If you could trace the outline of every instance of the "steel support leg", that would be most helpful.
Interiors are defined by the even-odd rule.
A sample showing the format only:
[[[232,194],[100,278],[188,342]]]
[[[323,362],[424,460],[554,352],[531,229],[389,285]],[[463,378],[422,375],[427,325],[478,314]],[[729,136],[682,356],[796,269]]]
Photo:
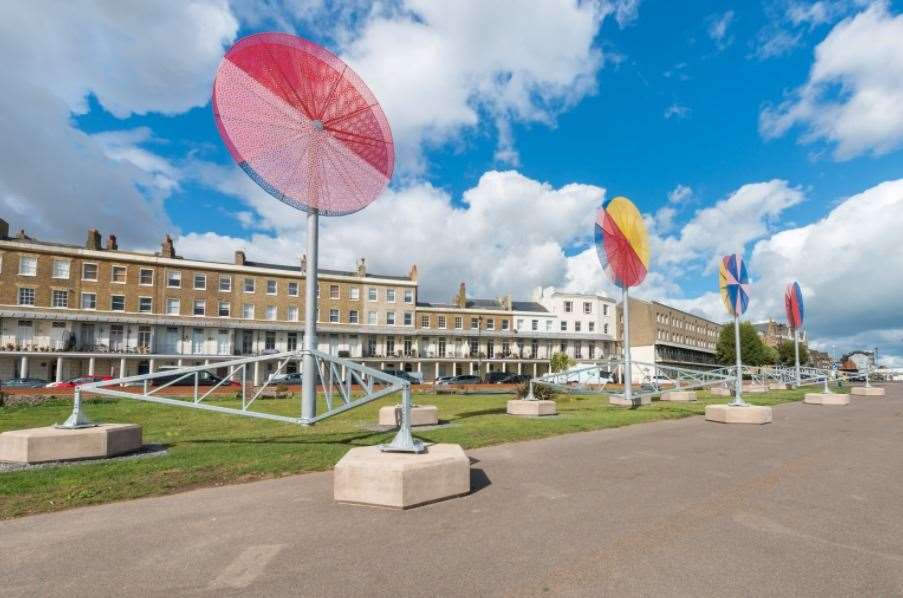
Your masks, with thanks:
[[[80,392],[77,387],[74,391],[73,410],[70,415],[64,423],[56,426],[57,428],[70,429],[93,427],[97,426],[97,424],[91,421],[81,409]]]
[[[395,452],[424,453],[426,449],[422,442],[413,438],[411,426],[412,393],[410,384],[406,384],[402,391],[402,418],[401,425],[396,435],[390,444],[384,444],[380,447],[383,452]]]

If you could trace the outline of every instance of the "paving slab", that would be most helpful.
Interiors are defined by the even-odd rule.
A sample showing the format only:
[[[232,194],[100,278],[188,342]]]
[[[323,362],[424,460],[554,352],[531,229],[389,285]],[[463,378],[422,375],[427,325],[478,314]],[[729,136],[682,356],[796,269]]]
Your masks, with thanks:
[[[407,511],[364,508],[334,503],[331,471],[79,509],[0,522],[2,596],[341,596],[345,597],[454,596],[900,596],[903,587],[903,400],[857,401],[842,409],[822,409],[795,403],[774,407],[774,422],[766,426],[717,426],[695,417],[470,450],[472,494]],[[903,398],[903,385],[887,385],[888,399]]]

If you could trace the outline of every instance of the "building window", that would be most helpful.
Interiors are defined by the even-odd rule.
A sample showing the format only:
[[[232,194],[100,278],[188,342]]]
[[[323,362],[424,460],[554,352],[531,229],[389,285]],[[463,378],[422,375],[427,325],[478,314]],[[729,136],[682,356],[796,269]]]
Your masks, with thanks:
[[[88,310],[92,310],[96,309],[96,293],[81,293],[81,309]]]
[[[443,337],[438,340],[438,357],[446,357],[447,341]]]
[[[395,289],[386,289],[386,301],[392,303],[396,302],[396,293]]]
[[[287,343],[286,347],[287,351],[293,351],[297,350],[297,346],[298,336],[296,332],[289,332],[286,337]]]
[[[494,330],[495,328],[495,322],[493,318],[490,318],[486,320],[486,329],[489,330]]]
[[[330,309],[329,316],[329,322],[332,323],[339,323],[340,319],[339,318],[339,310],[337,309]]]
[[[394,355],[395,349],[395,338],[387,338],[385,344],[386,350],[386,354],[390,356]]]
[[[52,269],[52,277],[56,279],[70,279],[70,261],[62,259],[54,259]]]
[[[412,326],[413,324],[413,313],[409,311],[405,311],[403,315],[403,325],[406,326]]]
[[[334,284],[330,284],[330,299],[334,299],[335,300],[340,298],[340,290],[339,285]]]
[[[152,312],[152,297],[139,297],[139,312],[148,313]]]
[[[206,290],[206,274],[195,274],[193,280],[193,288],[196,290]]]
[[[138,334],[137,343],[138,347],[145,349],[150,349],[151,343],[151,326],[139,326],[138,330]]]
[[[299,321],[299,308],[296,306],[289,306],[287,310],[287,319],[290,321]]]
[[[126,283],[127,270],[125,266],[120,266],[114,265],[111,269],[111,282],[113,283],[122,284]]]
[[[603,332],[604,334],[608,334],[609,332],[609,326],[606,322],[603,326]]]
[[[551,332],[552,330],[553,320],[549,319],[545,321],[545,324],[546,332]]]
[[[377,325],[378,321],[377,320],[377,312],[373,311],[369,311],[368,313],[368,317],[367,324],[373,326]]]
[[[410,304],[414,302],[413,296],[414,298],[413,289],[404,289],[404,302]]]
[[[272,321],[277,319],[277,307],[274,305],[270,305],[265,308],[265,315],[266,319]]]
[[[567,313],[572,313],[573,309],[573,302],[571,301],[565,301],[564,304],[564,311]]]
[[[271,295],[276,295],[278,290],[278,285],[276,280],[270,279],[266,281],[266,294]]]
[[[473,317],[475,318],[471,318],[470,323],[470,328],[473,329],[478,329],[479,327],[479,318]]]
[[[153,279],[154,269],[142,268],[139,271],[139,285],[146,286],[153,286]]]
[[[454,325],[455,329],[463,329],[463,317],[461,316],[455,316],[454,321]]]
[[[608,314],[608,307],[610,307],[606,304],[604,305],[603,306],[603,316],[607,316]]]
[[[396,315],[394,311],[388,311],[390,312],[386,312],[386,325],[390,326],[394,326],[396,323],[396,319],[395,317]]]
[[[19,288],[18,293],[18,305],[35,305],[35,288]]]
[[[252,278],[244,278],[243,289],[245,293],[255,293],[255,280]]]
[[[421,315],[420,326],[423,328],[428,328],[430,327],[430,323],[429,316],[427,315]]]
[[[22,276],[28,276],[32,277],[37,275],[37,257],[31,256],[20,256],[19,263],[19,270],[18,274]]]
[[[531,330],[534,331],[538,331],[538,327],[539,321],[535,319],[531,320]]]
[[[227,276],[221,275],[218,280],[218,288],[220,292],[231,292],[232,288],[232,280],[231,276]]]
[[[299,294],[299,286],[298,282],[287,282],[287,292],[289,296],[297,297]]]
[[[68,300],[69,292],[66,290],[53,290],[51,300],[51,306],[57,308],[68,308]]]
[[[111,311],[125,311],[125,297],[121,295],[111,295]]]
[[[359,300],[359,288],[357,287],[351,287],[349,290],[349,296],[351,300]]]
[[[350,310],[349,313],[349,317],[348,319],[350,324],[357,324],[358,322],[358,311],[356,310]]]
[[[575,328],[575,332],[581,332],[581,322],[577,321],[574,324]]]
[[[82,280],[89,281],[98,281],[98,267],[96,263],[83,263],[82,268]]]
[[[583,313],[589,315],[587,314],[592,314],[592,303],[590,302],[583,302]]]
[[[253,304],[243,304],[242,309],[242,318],[247,319],[254,319],[255,315],[255,308]]]
[[[317,281],[316,288],[316,298],[320,299],[320,286],[318,282]]]
[[[176,298],[167,298],[166,303],[166,313],[169,315],[180,315],[180,300]]]
[[[374,302],[377,301],[377,289],[375,288],[369,288],[367,289],[368,295],[368,301]]]
[[[560,330],[563,331],[567,331],[567,322],[565,321],[561,321],[560,324]]]
[[[440,329],[445,329],[447,326],[447,319],[445,315],[439,315],[437,319],[438,320],[437,327]]]
[[[508,330],[509,328],[509,320],[507,319],[502,319],[501,322],[501,330]]]
[[[192,312],[194,316],[204,316],[206,313],[206,302],[203,300],[194,300],[193,305]]]
[[[264,344],[264,350],[271,351],[275,350],[276,346],[276,333],[273,331],[268,331],[265,333]]]
[[[588,324],[588,328],[589,332],[594,332],[595,330],[595,322],[589,322]]]

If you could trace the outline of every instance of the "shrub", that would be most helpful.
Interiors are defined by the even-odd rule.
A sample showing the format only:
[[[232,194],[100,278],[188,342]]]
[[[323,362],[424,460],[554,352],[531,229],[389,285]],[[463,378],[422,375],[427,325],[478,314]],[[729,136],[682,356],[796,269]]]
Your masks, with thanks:
[[[537,384],[533,386],[533,394],[536,399],[541,400],[552,400],[555,394],[549,386],[542,384]],[[518,387],[516,392],[519,399],[523,399],[528,396],[530,389],[530,383],[526,382]]]

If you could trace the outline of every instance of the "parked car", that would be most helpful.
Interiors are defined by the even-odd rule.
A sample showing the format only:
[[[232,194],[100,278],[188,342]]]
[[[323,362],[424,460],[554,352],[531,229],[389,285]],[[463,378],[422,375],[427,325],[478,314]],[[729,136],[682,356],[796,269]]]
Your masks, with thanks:
[[[194,386],[194,374],[186,375],[182,373],[173,373],[173,374],[152,379],[150,383],[154,386],[163,386],[173,381],[173,386]],[[223,379],[207,371],[200,371],[198,377],[198,386],[213,386],[219,383]],[[240,386],[240,383],[231,380],[223,383],[222,386]]]
[[[532,376],[526,374],[522,374],[510,373],[507,377],[497,382],[499,384],[525,384],[531,380]]]
[[[412,384],[418,384],[421,382],[409,373],[402,370],[386,369],[381,371],[382,372],[405,380]]]
[[[40,388],[48,385],[48,381],[37,378],[15,378],[6,380],[2,383],[2,387],[7,388]]]
[[[435,386],[439,385],[448,384],[451,379],[455,377],[453,376],[441,376],[433,380],[432,384]]]
[[[449,380],[448,380],[447,384],[452,385],[458,385],[479,384],[483,382],[480,377],[476,375],[459,375],[453,377]]]
[[[86,375],[59,382],[53,382],[46,385],[47,388],[72,388],[84,384],[112,380],[112,376],[108,376]]]
[[[485,377],[485,383],[490,384],[504,383],[512,374],[508,372],[488,372]]]
[[[270,384],[289,385],[297,385],[301,384],[302,378],[302,372],[293,372],[291,373],[283,373],[271,376],[269,380]]]

